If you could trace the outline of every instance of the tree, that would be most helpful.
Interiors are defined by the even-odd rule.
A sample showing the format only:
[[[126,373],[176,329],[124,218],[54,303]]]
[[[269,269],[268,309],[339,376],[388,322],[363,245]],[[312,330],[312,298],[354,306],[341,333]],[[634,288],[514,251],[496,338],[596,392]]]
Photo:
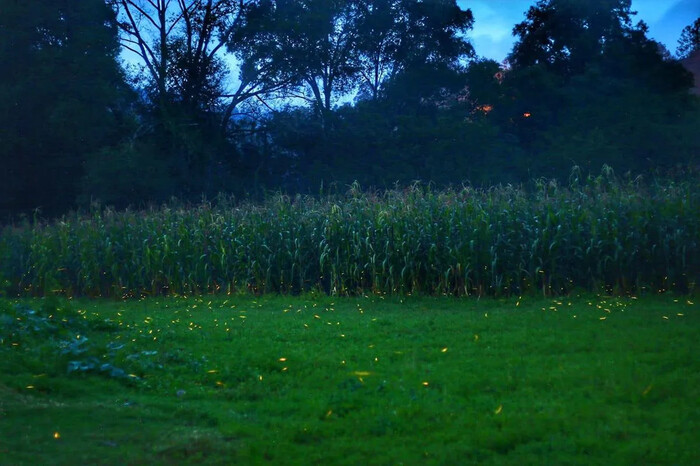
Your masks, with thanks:
[[[265,40],[259,44],[262,51],[278,64],[277,70],[293,77],[294,86],[288,86],[286,95],[307,102],[325,122],[328,118],[336,98],[352,89],[357,82],[358,62],[358,5],[356,0],[278,0],[268,2],[269,12],[264,27],[268,33]]]
[[[90,165],[93,175],[89,184],[94,189],[110,185],[109,172],[104,170],[105,163],[113,167],[115,175],[132,166],[160,167],[167,176],[158,183],[161,188],[153,190],[151,199],[158,200],[169,193],[194,199],[204,193],[214,195],[219,190],[232,185],[238,176],[239,154],[237,148],[238,113],[243,103],[282,88],[276,73],[271,72],[270,61],[251,47],[261,32],[251,19],[260,13],[264,1],[254,0],[109,0],[119,20],[121,44],[132,60],[138,62],[140,73],[132,73],[132,77],[145,76],[138,84],[145,98],[138,116],[140,124],[131,141],[126,141],[111,154],[103,152]],[[235,61],[239,70],[237,78],[230,75]],[[109,163],[110,158],[123,160],[120,164]],[[119,185],[116,190],[123,192],[124,186]]]
[[[700,49],[700,17],[694,21],[694,23],[685,27],[682,32],[678,42],[678,46],[676,54],[680,60],[686,59],[694,52]]]
[[[279,84],[269,78],[263,65],[244,54],[250,36],[248,15],[256,8],[259,2],[255,0],[111,0],[111,4],[118,14],[122,46],[137,57],[147,73],[151,100],[164,113],[173,105],[182,106],[189,114],[206,113],[224,109],[220,122],[221,128],[226,129],[237,106],[248,99],[279,89]],[[229,69],[229,62],[235,58],[239,59],[240,69],[238,82],[229,90],[226,79]]]
[[[0,210],[4,213],[21,212],[40,207],[45,214],[56,214],[71,206],[75,199],[85,160],[88,154],[119,139],[122,110],[127,94],[123,76],[116,60],[119,48],[113,12],[100,0],[37,0],[32,2],[4,1],[0,10],[0,61],[5,64],[0,79],[0,157],[3,168],[0,183]]]
[[[516,25],[513,32],[518,38],[508,59],[513,68],[522,68],[530,66],[539,65],[562,75],[569,75],[582,72],[587,64],[600,58],[609,46],[627,35],[632,29],[631,17],[636,13],[631,10],[631,0],[599,0],[592,2],[584,2],[577,0],[540,0],[526,12],[526,20]]]
[[[411,67],[430,65],[453,65],[463,59],[473,56],[473,47],[462,37],[473,25],[473,16],[470,10],[462,10],[454,0],[443,0],[427,2],[420,2],[401,0],[366,0],[359,3],[360,14],[358,22],[360,58],[361,95],[367,95],[376,101],[384,84]]]
[[[531,155],[533,175],[561,176],[574,164],[597,171],[602,163],[612,163],[619,168],[643,170],[656,166],[667,166],[678,161],[677,155],[690,153],[687,121],[692,112],[688,90],[692,83],[690,76],[678,62],[666,58],[660,45],[647,37],[647,28],[643,21],[632,27],[630,0],[601,0],[594,2],[581,2],[574,0],[541,0],[528,10],[525,21],[515,26],[514,33],[518,38],[509,59],[512,68],[505,74],[503,107],[505,111],[494,112],[506,132],[514,134]]]
[[[472,48],[461,35],[472,26],[473,18],[469,10],[462,10],[454,0],[434,0],[423,2],[407,0],[269,0],[271,14],[266,29],[273,35],[268,38],[266,55],[272,57],[295,78],[299,86],[290,95],[309,103],[323,120],[328,120],[338,99],[354,94],[377,99],[386,83],[412,68],[441,67],[456,67],[459,62],[473,54]]]

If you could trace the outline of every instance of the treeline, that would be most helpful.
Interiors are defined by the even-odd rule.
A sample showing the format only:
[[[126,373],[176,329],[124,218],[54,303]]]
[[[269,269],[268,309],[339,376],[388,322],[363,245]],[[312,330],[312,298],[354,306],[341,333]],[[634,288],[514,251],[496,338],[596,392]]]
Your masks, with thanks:
[[[190,201],[223,193],[253,197],[270,190],[313,193],[358,181],[364,186],[381,188],[418,180],[443,185],[510,183],[540,177],[565,178],[574,164],[596,174],[606,162],[620,173],[696,169],[698,161],[700,115],[698,98],[688,93],[694,80],[677,59],[699,49],[700,19],[684,30],[677,58],[649,38],[644,23],[634,24],[629,0],[598,2],[539,0],[514,29],[517,40],[505,65],[479,57],[467,38],[476,18],[454,0],[187,0],[155,2],[140,0],[37,0],[31,3],[0,0],[0,59],[5,65],[0,78],[0,215],[5,219],[39,210],[42,215],[54,215],[95,202],[119,207],[161,202],[173,196]]]

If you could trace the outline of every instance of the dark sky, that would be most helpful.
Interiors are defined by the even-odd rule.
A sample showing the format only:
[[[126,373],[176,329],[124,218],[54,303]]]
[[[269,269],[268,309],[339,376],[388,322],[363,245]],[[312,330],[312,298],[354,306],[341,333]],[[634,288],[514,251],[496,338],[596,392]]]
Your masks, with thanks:
[[[478,55],[484,57],[502,61],[510,50],[514,40],[512,33],[513,26],[524,19],[524,14],[530,6],[534,4],[536,0],[457,0],[463,8],[470,8],[475,15],[475,26],[469,35]],[[649,25],[649,36],[662,43],[673,53],[676,49],[678,39],[683,28],[691,23],[700,16],[700,0],[632,0],[632,9],[639,12],[633,20],[634,24],[641,19]]]

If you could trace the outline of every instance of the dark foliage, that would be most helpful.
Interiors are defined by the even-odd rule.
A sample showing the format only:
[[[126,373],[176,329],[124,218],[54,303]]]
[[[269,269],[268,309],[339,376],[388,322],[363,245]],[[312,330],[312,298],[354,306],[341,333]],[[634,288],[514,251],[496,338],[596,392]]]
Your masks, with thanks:
[[[161,3],[142,0],[84,1],[77,8],[65,0],[32,2],[4,2],[0,12],[0,59],[9,65],[0,78],[0,157],[3,167],[0,189],[0,215],[5,219],[34,211],[51,216],[98,201],[119,208],[165,202],[173,196],[191,202],[223,192],[238,196],[261,195],[270,190],[310,193],[358,181],[365,186],[383,188],[418,180],[439,185],[518,183],[538,177],[567,178],[572,164],[595,174],[607,163],[620,172],[667,172],[698,165],[700,102],[689,93],[694,77],[648,36],[644,23],[634,24],[630,1],[540,0],[527,11],[525,20],[513,28],[517,39],[506,66],[477,57],[465,35],[475,23],[471,11],[460,8],[455,0],[414,1],[410,0],[193,0]],[[697,48],[697,22],[683,30],[679,57]],[[116,61],[120,45],[143,64],[124,73]]]
[[[0,79],[0,186],[0,216],[39,209],[46,214],[56,214],[72,206],[77,194],[79,182],[84,172],[83,164],[89,154],[115,142],[123,122],[120,115],[126,95],[123,77],[116,61],[118,46],[113,12],[100,0],[71,1],[65,0],[39,0],[31,2],[2,1],[0,8],[0,61],[4,64]]]
[[[681,59],[688,58],[692,53],[700,49],[700,17],[694,21],[694,23],[685,27],[682,32],[678,42],[677,56]]]

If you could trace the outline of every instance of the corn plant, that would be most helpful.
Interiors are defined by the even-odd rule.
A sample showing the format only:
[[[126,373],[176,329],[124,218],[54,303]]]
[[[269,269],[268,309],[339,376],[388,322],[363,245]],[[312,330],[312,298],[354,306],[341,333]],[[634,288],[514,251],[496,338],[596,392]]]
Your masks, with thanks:
[[[697,181],[645,184],[635,180],[623,182],[610,172],[565,186],[542,179],[524,187],[504,186],[487,189],[462,188],[437,191],[419,185],[382,192],[362,192],[355,184],[346,195],[321,197],[275,195],[261,204],[223,202],[193,206],[171,205],[141,211],[96,209],[88,214],[74,213],[50,224],[34,221],[5,227],[0,234],[0,276],[8,293],[23,295],[62,294],[100,296],[137,296],[146,294],[251,293],[298,293],[315,290],[333,294],[385,293],[462,295],[557,294],[579,289],[613,292],[692,290],[700,275],[700,191]]]

